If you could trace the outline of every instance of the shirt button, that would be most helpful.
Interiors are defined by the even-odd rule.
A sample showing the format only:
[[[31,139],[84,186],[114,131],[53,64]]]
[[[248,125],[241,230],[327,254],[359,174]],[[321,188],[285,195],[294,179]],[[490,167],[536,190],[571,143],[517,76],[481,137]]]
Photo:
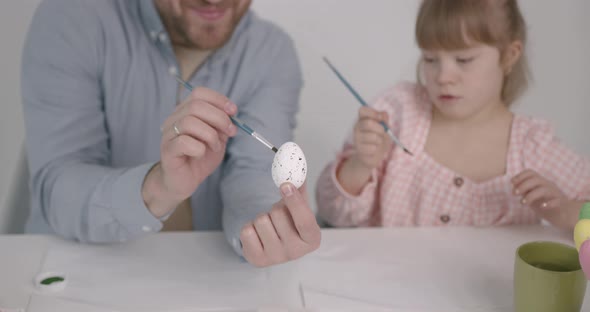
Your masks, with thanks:
[[[454,183],[457,187],[461,187],[464,183],[464,182],[463,178],[459,177],[457,177],[454,179]]]
[[[177,76],[178,75],[178,71],[176,67],[174,66],[172,66],[168,68],[168,70],[169,74],[173,76]]]
[[[150,38],[151,36],[152,40],[156,40],[158,35],[159,34],[155,31],[151,31],[150,34]]]
[[[147,232],[151,232],[152,230],[153,229],[149,226],[146,225],[142,226],[142,231]]]
[[[441,222],[445,223],[445,224],[449,222],[450,220],[450,216],[446,214],[445,215],[441,215],[440,218]]]
[[[158,37],[158,38],[161,42],[165,42],[167,39],[167,35],[164,33],[160,33]]]

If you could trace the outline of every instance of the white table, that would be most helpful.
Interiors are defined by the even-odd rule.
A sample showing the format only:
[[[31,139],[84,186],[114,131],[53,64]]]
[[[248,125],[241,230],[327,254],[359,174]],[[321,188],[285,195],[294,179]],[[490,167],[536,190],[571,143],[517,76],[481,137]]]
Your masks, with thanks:
[[[138,255],[170,253],[175,249],[178,253],[169,257],[173,263],[176,257],[194,257],[197,265],[186,274],[206,274],[214,265],[217,270],[267,275],[273,283],[261,296],[270,295],[269,288],[273,293],[274,303],[294,307],[338,309],[339,305],[390,309],[394,311],[511,311],[512,293],[512,279],[515,249],[523,243],[538,240],[556,241],[573,245],[570,233],[543,226],[474,229],[476,228],[406,228],[384,229],[330,229],[322,231],[322,244],[319,250],[299,261],[267,269],[255,269],[240,261],[226,244],[222,234],[216,232],[160,233],[127,243],[99,247],[108,250]],[[41,269],[47,251],[61,246],[82,252],[95,247],[78,246],[50,236],[10,235],[0,237],[0,308],[26,308],[34,291],[32,280]],[[590,311],[589,287],[583,311]],[[238,277],[227,283],[240,284],[244,282]],[[232,279],[231,274],[221,275],[221,279]],[[59,307],[64,311],[74,311],[74,308]]]

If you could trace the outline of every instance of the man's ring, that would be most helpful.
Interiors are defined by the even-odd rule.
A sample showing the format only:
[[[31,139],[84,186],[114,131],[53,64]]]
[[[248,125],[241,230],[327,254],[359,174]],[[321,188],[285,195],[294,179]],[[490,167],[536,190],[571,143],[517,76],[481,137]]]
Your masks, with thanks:
[[[173,124],[173,129],[177,136],[181,135],[181,133],[176,123]]]

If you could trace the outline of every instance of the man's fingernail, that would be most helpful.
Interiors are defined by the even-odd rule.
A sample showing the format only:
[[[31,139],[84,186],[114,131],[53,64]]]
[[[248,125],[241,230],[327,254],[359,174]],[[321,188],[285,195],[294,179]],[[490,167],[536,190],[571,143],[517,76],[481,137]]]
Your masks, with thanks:
[[[514,192],[517,196],[520,192],[518,189],[515,189]]]
[[[233,110],[235,106],[235,103],[234,105],[231,101],[226,103],[224,108],[227,113],[233,113]]]
[[[281,187],[281,191],[284,196],[291,196],[293,193],[292,186],[289,184],[283,184]]]
[[[229,135],[233,134],[236,130],[236,126],[232,123],[230,123],[227,129],[228,129],[228,133]]]
[[[521,201],[522,204],[526,204],[526,199],[523,198]]]

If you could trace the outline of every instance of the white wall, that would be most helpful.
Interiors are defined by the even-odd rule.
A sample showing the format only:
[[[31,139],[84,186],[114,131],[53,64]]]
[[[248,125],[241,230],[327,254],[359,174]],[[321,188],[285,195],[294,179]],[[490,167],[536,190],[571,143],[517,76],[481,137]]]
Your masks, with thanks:
[[[275,22],[291,33],[296,43],[303,66],[306,83],[302,98],[302,109],[298,117],[299,124],[295,138],[305,151],[309,164],[309,189],[314,191],[316,178],[325,165],[339,149],[355,118],[358,104],[320,60],[322,55],[328,56],[365,98],[369,100],[379,91],[401,79],[413,79],[418,52],[414,45],[413,30],[417,0],[373,0],[367,1],[325,0],[254,0],[253,8],[262,16]],[[518,111],[545,117],[555,122],[559,133],[564,140],[579,151],[590,155],[590,141],[585,133],[590,133],[590,124],[585,119],[590,116],[590,107],[585,103],[590,97],[590,79],[587,75],[590,69],[590,39],[587,35],[590,24],[585,18],[590,9],[590,0],[520,0],[530,28],[530,44],[529,49],[535,80],[533,87],[518,107]],[[19,153],[24,136],[20,103],[20,50],[31,15],[39,0],[20,0],[16,1],[0,1],[0,36],[2,43],[0,58],[0,225],[0,234],[14,228],[10,221],[15,217],[15,212],[7,208],[8,195],[14,187],[10,186],[18,166]]]

